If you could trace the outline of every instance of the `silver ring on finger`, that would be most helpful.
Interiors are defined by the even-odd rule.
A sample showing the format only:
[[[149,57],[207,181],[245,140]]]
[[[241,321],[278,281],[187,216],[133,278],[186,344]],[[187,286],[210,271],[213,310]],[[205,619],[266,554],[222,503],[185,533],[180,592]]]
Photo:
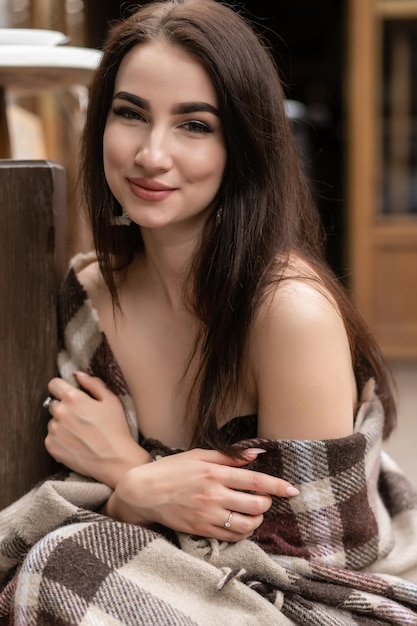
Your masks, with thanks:
[[[226,529],[230,529],[231,527],[231,522],[233,514],[233,513],[231,510],[228,515],[228,517],[225,523],[224,522],[224,526]]]
[[[42,406],[50,412],[50,409],[53,403],[53,402],[57,399],[51,396],[47,396],[47,397],[44,401]]]

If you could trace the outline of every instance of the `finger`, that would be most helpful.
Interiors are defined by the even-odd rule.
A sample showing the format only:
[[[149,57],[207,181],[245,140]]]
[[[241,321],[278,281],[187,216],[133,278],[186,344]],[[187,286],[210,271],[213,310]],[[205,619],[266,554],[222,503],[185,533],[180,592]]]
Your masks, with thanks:
[[[107,393],[110,393],[108,388],[102,379],[98,377],[92,376],[86,373],[78,370],[75,374],[77,381],[83,389],[87,391],[97,400],[102,401]]]
[[[252,516],[257,516],[262,515],[268,511],[272,504],[272,499],[271,495],[247,493],[242,491],[232,490],[229,489],[224,492],[220,501],[219,502],[226,510],[229,509],[242,514]]]
[[[105,384],[100,378],[91,376],[83,372],[76,372],[75,374],[78,382],[82,388],[80,389],[69,383],[62,378],[56,377],[51,380],[48,385],[48,389],[51,394],[61,401],[66,394],[74,395],[74,391],[76,396],[80,392],[90,394],[95,400],[102,400],[106,392],[110,393]]]
[[[253,516],[243,515],[233,510],[224,510],[221,515],[221,520],[216,534],[220,534],[220,539],[228,541],[237,541],[252,536],[253,532],[263,523],[263,515]]]
[[[57,399],[53,399],[49,404],[47,408],[49,413],[52,417],[53,419],[54,415],[55,417],[54,410],[59,403],[59,402]],[[51,419],[50,421],[52,421]]]
[[[54,416],[53,409],[53,405],[57,403],[58,402],[55,397],[51,396],[49,396],[44,400],[43,404],[43,408],[47,409],[48,413],[53,416]]]
[[[51,379],[48,385],[48,389],[49,393],[57,399],[61,400],[63,395],[68,392],[75,389],[74,386],[69,383],[63,379],[58,377],[54,377],[56,378]]]
[[[223,484],[231,489],[251,492],[261,494],[268,494],[283,497],[291,497],[299,495],[299,490],[290,483],[280,478],[259,472],[254,471],[243,468],[229,468],[226,480]]]
[[[49,409],[50,405],[51,405],[55,398],[52,396],[47,396],[43,402],[42,406],[46,409]]]
[[[230,470],[224,475],[223,484],[231,489],[274,495],[282,497],[291,497],[299,495],[299,490],[287,481],[279,478],[251,470],[247,470],[243,466],[256,458],[260,454],[266,451],[259,448],[249,448],[245,450],[245,457],[243,460],[238,458],[233,458],[217,451],[197,449],[184,453],[198,459],[224,466],[229,466]]]

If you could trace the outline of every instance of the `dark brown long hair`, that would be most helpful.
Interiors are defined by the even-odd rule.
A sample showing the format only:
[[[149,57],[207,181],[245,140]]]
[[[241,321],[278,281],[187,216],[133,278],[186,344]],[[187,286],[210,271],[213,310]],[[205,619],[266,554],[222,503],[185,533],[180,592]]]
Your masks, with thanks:
[[[235,397],[243,375],[243,363],[250,329],[261,302],[272,283],[279,283],[292,253],[305,259],[317,272],[323,285],[334,297],[344,318],[359,387],[367,377],[374,377],[385,409],[385,435],[389,434],[395,424],[395,406],[388,367],[380,350],[342,285],[329,268],[323,255],[323,236],[319,215],[311,197],[310,188],[304,173],[285,108],[285,96],[275,63],[260,34],[235,10],[215,0],[166,0],[145,5],[120,24],[110,36],[92,83],[83,143],[82,168],[83,188],[100,266],[114,303],[118,303],[115,270],[128,266],[135,254],[144,247],[140,232],[136,224],[116,228],[111,225],[111,218],[122,211],[106,182],[103,164],[103,134],[113,95],[115,80],[122,59],[135,45],[161,38],[191,54],[206,70],[216,89],[227,154],[227,162],[218,199],[222,206],[222,223],[216,225],[215,216],[208,220],[190,272],[191,304],[203,327],[201,364],[195,387],[196,431],[193,443],[228,451],[229,447],[216,426],[217,418],[226,397]]]

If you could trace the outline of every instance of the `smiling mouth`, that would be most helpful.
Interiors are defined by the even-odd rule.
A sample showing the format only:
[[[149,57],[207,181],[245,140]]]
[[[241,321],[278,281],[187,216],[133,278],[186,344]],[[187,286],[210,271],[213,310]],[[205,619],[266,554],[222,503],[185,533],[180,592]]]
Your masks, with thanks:
[[[171,188],[154,185],[150,185],[147,183],[144,184],[127,179],[131,190],[135,196],[145,201],[154,202],[165,200],[167,198],[175,191],[175,188]]]

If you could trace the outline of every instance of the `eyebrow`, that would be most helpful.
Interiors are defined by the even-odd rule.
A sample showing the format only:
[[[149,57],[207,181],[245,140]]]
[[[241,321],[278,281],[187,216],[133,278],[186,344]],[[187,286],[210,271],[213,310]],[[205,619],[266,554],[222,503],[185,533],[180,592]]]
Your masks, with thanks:
[[[172,114],[185,114],[197,112],[207,112],[219,117],[219,112],[217,108],[210,104],[205,102],[192,102],[186,103],[180,103],[174,106],[172,110]],[[150,110],[149,102],[139,96],[126,92],[121,91],[115,94],[113,98],[113,101],[117,99],[125,100],[147,111]]]

